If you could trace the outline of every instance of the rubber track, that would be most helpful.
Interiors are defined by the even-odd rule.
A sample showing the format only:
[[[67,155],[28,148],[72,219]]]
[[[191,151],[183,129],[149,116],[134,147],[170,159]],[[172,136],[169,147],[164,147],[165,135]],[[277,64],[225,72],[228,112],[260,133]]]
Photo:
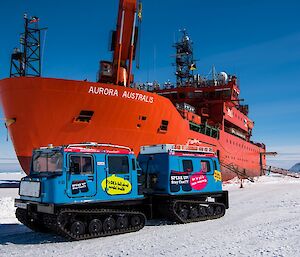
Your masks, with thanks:
[[[49,232],[50,229],[48,227],[44,226],[43,222],[38,222],[34,220],[30,217],[28,216],[27,212],[28,211],[20,208],[17,208],[16,211],[16,218],[23,224],[32,230],[38,232],[42,232],[44,233]]]
[[[169,203],[169,210],[170,218],[174,221],[175,221],[179,223],[188,223],[202,221],[216,219],[221,217],[225,215],[225,212],[226,208],[224,204],[220,203],[211,202],[192,200],[174,200]],[[192,219],[188,219],[184,220],[177,214],[176,209],[176,205],[180,203],[183,204],[192,205],[196,205],[215,206],[221,206],[222,210],[222,213],[218,215],[204,216]]]
[[[57,216],[56,225],[56,230],[55,232],[71,240],[81,240],[94,238],[108,236],[121,234],[138,231],[144,227],[146,221],[146,217],[143,213],[136,211],[129,211],[109,209],[88,209],[84,210],[66,209],[61,209]],[[65,214],[69,216],[69,214],[74,215],[72,214],[89,215],[106,215],[107,217],[111,215],[122,215],[126,214],[131,216],[134,215],[138,215],[141,219],[141,224],[137,226],[133,227],[131,226],[127,228],[120,229],[116,229],[109,231],[105,232],[103,231],[97,234],[90,234],[76,235],[70,232],[70,231],[63,227],[62,222]]]

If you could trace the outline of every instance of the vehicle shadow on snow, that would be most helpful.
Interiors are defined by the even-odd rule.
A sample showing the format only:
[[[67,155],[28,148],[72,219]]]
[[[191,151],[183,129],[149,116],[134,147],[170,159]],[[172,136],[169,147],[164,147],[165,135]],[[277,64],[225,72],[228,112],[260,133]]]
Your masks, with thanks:
[[[67,242],[67,240],[59,236],[58,236],[51,234],[41,233],[35,232],[31,230],[25,226],[21,224],[15,224],[0,224],[0,245],[13,244],[19,244],[23,245],[30,244],[44,244],[62,242]]]
[[[177,223],[173,221],[165,220],[154,219],[152,220],[147,220],[145,227],[146,226],[159,226],[172,225],[177,224]]]
[[[31,230],[25,226],[21,224],[13,223],[15,224],[0,224],[0,245],[15,244],[25,245],[40,244],[45,244],[63,242],[68,242],[68,240],[62,237],[53,234],[47,233],[43,233],[35,232]],[[165,220],[149,220],[146,222],[146,226],[159,226],[172,225],[177,223]]]

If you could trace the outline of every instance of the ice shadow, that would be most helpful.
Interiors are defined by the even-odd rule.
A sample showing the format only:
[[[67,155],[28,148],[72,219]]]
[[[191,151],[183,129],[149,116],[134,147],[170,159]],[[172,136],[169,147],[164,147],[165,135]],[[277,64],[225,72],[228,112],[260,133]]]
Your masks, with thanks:
[[[40,244],[45,244],[63,242],[67,242],[67,240],[62,237],[53,234],[47,233],[41,233],[35,232],[31,230],[25,226],[21,224],[15,224],[17,223],[13,224],[0,224],[0,245],[15,244],[25,245]]]

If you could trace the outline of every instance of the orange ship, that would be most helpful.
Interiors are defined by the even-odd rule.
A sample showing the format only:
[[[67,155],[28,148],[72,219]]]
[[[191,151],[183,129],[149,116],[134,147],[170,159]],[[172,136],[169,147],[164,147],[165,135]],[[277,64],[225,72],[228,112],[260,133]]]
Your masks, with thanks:
[[[220,73],[217,78],[213,76],[212,80],[206,80],[191,73],[195,65],[192,58],[192,50],[188,36],[185,32],[182,40],[176,44],[177,86],[166,84],[163,88],[158,86],[148,87],[148,91],[141,90],[142,85],[133,84],[132,65],[134,58],[137,39],[137,32],[136,25],[141,17],[141,5],[137,4],[135,0],[120,0],[117,28],[113,36],[113,42],[112,46],[114,53],[112,62],[101,61],[98,82],[79,81],[40,77],[40,71],[37,67],[29,72],[30,68],[35,67],[28,57],[29,40],[24,39],[24,48],[28,52],[15,51],[12,58],[11,78],[0,80],[0,96],[8,129],[18,158],[23,169],[28,173],[32,149],[49,144],[61,145],[79,142],[88,142],[92,141],[126,145],[132,147],[135,153],[139,153],[140,145],[171,143],[210,146],[216,151],[223,166],[223,180],[231,179],[238,174],[242,176],[256,176],[261,174],[262,166],[266,164],[265,156],[266,150],[264,144],[253,143],[250,139],[254,123],[248,117],[248,106],[241,105],[239,97],[240,90],[235,76],[229,76],[225,73]],[[25,26],[27,33],[39,33],[39,29],[30,27],[31,20],[25,16]],[[190,51],[185,51],[186,46]]]

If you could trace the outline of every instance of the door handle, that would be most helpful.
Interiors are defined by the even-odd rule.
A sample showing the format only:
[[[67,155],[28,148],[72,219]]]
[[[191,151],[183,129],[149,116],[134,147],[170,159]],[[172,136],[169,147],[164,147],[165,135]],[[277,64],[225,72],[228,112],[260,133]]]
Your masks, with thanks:
[[[129,180],[129,176],[127,175],[123,177],[125,178],[123,179]]]
[[[94,181],[94,176],[88,176],[88,181]]]

